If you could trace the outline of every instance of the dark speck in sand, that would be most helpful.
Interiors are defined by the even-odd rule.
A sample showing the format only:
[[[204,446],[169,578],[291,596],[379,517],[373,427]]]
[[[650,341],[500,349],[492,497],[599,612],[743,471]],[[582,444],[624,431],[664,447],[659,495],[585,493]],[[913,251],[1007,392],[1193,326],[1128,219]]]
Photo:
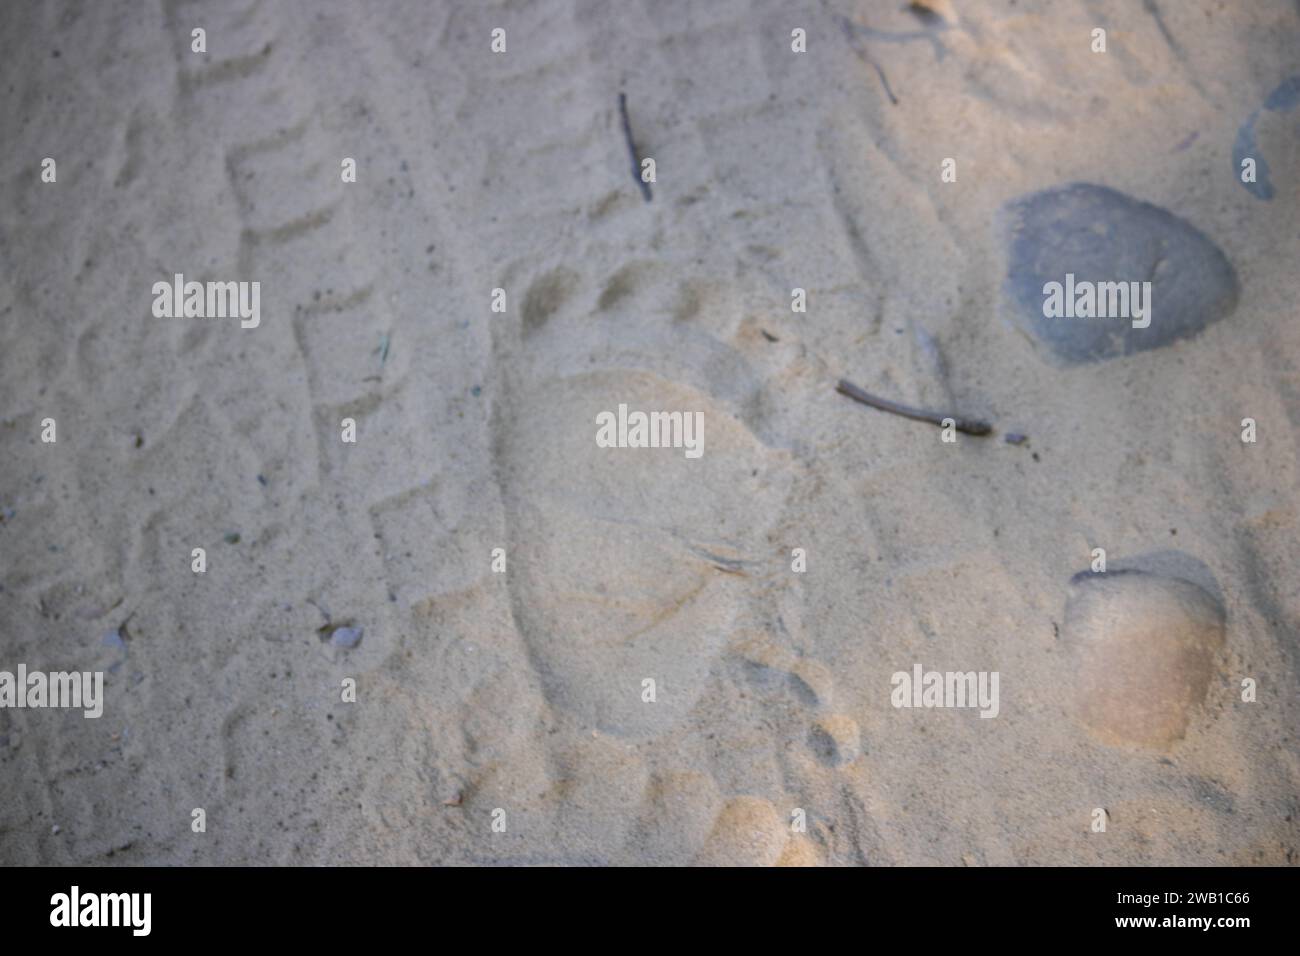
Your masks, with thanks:
[[[1028,440],[1028,436],[1020,433],[1007,433],[1004,437],[1004,441],[1009,444],[1018,445],[1022,444]]]
[[[265,487],[269,484],[265,476],[261,474],[256,475],[258,483]]]
[[[101,639],[101,644],[105,646],[124,651],[126,650],[126,644],[120,629],[116,629],[103,635]]]
[[[476,385],[471,388],[471,394],[477,398],[481,393],[481,386]]]
[[[929,25],[945,22],[943,17],[924,3],[914,0],[906,6],[907,10],[915,16],[922,22]]]
[[[223,540],[228,544],[234,545],[239,543],[241,539],[239,532],[228,532],[223,536]]]

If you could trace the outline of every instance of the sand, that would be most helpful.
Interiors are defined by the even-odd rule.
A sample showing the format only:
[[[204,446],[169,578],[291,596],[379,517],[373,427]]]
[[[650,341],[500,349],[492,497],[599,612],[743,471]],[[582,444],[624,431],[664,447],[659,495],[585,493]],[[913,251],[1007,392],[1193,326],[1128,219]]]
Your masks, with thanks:
[[[0,707],[0,864],[1283,864],[1296,862],[1300,600],[1297,482],[1300,113],[1293,108],[1300,15],[1293,3],[1131,2],[884,2],[136,3],[14,4],[0,25],[0,131],[0,669],[104,672],[104,713]],[[1000,225],[1025,197],[1083,183],[1162,210],[1231,267],[1234,293],[1150,349],[1135,331],[1060,360],[1007,293],[1011,248]],[[597,447],[596,416],[619,407],[703,413],[703,450]],[[154,317],[152,285],[180,273],[199,282],[260,281],[260,319]],[[998,710],[895,705],[892,680],[916,668],[1000,675]],[[834,391],[841,376],[892,400],[993,422],[993,435],[944,441],[939,428],[858,405]],[[623,91],[638,154],[656,160],[651,201],[633,178],[617,97]],[[1242,183],[1239,159],[1257,154],[1267,182]]]

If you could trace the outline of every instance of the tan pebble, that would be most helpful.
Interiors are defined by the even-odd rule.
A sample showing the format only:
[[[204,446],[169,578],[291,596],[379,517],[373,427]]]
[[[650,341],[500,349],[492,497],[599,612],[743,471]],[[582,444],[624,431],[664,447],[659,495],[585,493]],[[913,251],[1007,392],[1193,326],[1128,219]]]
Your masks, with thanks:
[[[1203,588],[1184,580],[1141,572],[1112,572],[1077,577],[1065,611],[1064,638],[1075,657],[1073,715],[1092,735],[1106,743],[1165,750],[1183,737],[1196,707],[1204,701],[1216,658],[1224,643],[1224,610]]]

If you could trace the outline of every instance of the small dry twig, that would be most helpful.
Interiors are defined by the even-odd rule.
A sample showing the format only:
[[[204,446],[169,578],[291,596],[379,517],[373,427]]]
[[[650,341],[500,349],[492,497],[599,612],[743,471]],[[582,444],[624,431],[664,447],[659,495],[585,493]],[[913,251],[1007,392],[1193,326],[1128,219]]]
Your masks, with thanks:
[[[951,420],[956,430],[967,434],[980,436],[989,434],[993,429],[989,423],[980,420],[968,419],[952,414],[942,413],[921,409],[895,402],[871,394],[842,378],[837,385],[838,392],[863,404],[911,419],[928,422],[943,427],[945,420]]]
[[[641,190],[643,197],[646,202],[652,201],[652,193],[650,185],[641,178],[641,162],[631,128],[627,107],[627,98],[624,92],[619,93],[619,106],[623,131],[631,159],[633,175]]]

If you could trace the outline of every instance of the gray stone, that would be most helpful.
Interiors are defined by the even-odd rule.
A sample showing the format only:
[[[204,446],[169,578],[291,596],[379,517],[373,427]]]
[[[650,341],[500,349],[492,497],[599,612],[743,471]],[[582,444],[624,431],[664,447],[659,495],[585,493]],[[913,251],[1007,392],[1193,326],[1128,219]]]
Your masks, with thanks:
[[[999,222],[1007,249],[1008,270],[1003,289],[1014,319],[1058,364],[1086,363],[1158,348],[1197,334],[1208,325],[1229,315],[1238,303],[1238,285],[1235,270],[1217,245],[1192,225],[1164,209],[1099,185],[1075,183],[1026,195],[1005,205]],[[1151,282],[1150,327],[1137,328],[1126,318],[1045,317],[1045,283],[1066,281],[1067,272],[1073,274],[1076,282]]]
[[[1261,153],[1257,137],[1257,123],[1265,111],[1279,113],[1291,112],[1300,104],[1300,76],[1294,76],[1287,79],[1271,92],[1260,109],[1253,112],[1239,129],[1233,148],[1233,175],[1243,188],[1260,200],[1271,201],[1275,193],[1270,176],[1270,168]],[[1254,160],[1256,165],[1254,182],[1246,182],[1241,179],[1243,161],[1248,158]]]

